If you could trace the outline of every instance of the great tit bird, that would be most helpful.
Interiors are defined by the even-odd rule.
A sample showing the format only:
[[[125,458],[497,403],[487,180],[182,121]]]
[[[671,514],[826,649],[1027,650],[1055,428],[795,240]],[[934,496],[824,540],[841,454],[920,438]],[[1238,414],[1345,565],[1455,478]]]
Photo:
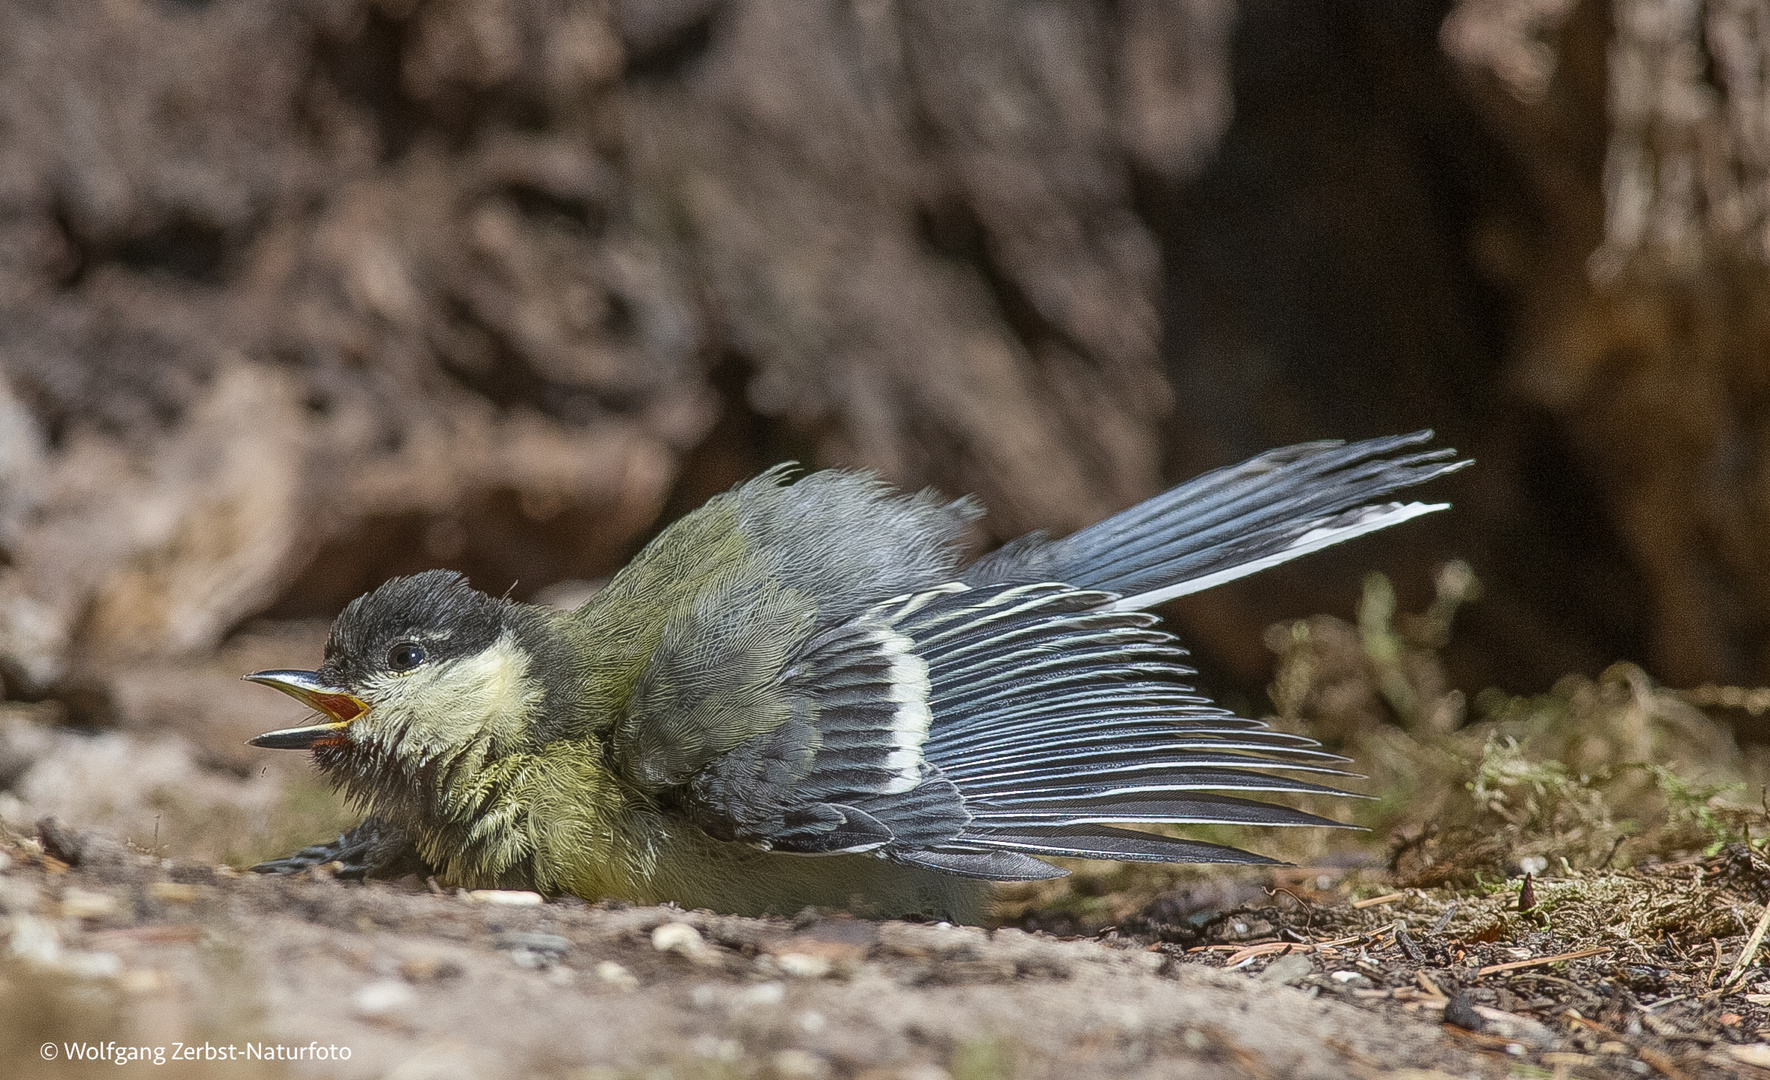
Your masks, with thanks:
[[[1148,608],[1446,506],[1379,500],[1465,465],[1422,433],[1353,443],[1319,442],[1285,448],[1201,477],[1061,540],[1029,535],[965,565],[962,535],[978,512],[972,503],[897,492],[866,473],[771,471],[707,502],[666,529],[600,592],[570,613],[493,597],[442,570],[392,580],[351,603],[333,624],[320,668],[248,674],[322,713],[321,722],[257,736],[256,747],[311,750],[320,770],[370,816],[353,832],[256,869],[281,873],[338,861],[349,875],[435,874],[451,883],[754,913],[793,913],[811,904],[873,915],[921,913],[972,921],[982,915],[991,883],[1062,876],[1043,856],[1165,862],[1270,862],[1232,848],[1120,826],[1221,823],[1296,826],[1336,823],[1246,793],[1342,793],[1300,776],[1345,777],[1343,757],[1215,706],[1189,686],[1184,651]]]

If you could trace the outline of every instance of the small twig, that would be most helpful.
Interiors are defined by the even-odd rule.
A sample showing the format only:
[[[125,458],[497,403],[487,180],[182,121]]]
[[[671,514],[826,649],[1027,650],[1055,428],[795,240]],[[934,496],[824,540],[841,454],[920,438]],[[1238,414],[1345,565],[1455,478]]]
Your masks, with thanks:
[[[1368,943],[1373,935],[1361,934],[1327,941],[1303,944],[1273,941],[1246,946],[1233,953],[1225,959],[1225,968],[1232,968],[1248,960],[1284,949],[1289,950],[1321,952],[1349,945]],[[1207,946],[1206,949],[1218,949],[1222,946]]]
[[[1368,898],[1352,902],[1350,906],[1356,909],[1361,909],[1388,904],[1405,898],[1407,894],[1398,892],[1386,895]]]
[[[1283,951],[1287,954],[1292,950],[1320,951],[1320,946],[1309,944],[1300,945],[1288,942],[1268,942],[1245,947],[1225,958],[1224,966],[1231,969],[1254,958]]]
[[[1269,899],[1274,899],[1279,892],[1290,898],[1304,910],[1306,917],[1304,931],[1309,930],[1313,923],[1314,913],[1312,905],[1305,901],[1289,890],[1281,887],[1276,887],[1269,889],[1262,887],[1263,891]]]
[[[1419,970],[1416,974],[1416,981],[1424,991],[1435,998],[1443,999],[1448,997],[1426,973]]]
[[[1569,961],[1594,956],[1611,951],[1610,947],[1596,947],[1543,957],[1485,966],[1475,972],[1476,977]]]
[[[1770,927],[1770,905],[1768,905],[1725,981],[1721,985],[1723,989],[1732,989],[1742,982],[1746,972],[1752,965]]]
[[[1457,904],[1452,901],[1430,931],[1427,936],[1432,936],[1442,933],[1450,923],[1457,911]]]
[[[1526,980],[1547,982],[1557,984],[1577,993],[1588,991],[1590,988],[1574,981],[1536,971],[1525,971],[1514,973],[1517,978]]]
[[[1670,1080],[1692,1080],[1691,1074],[1683,1069],[1668,1055],[1649,1046],[1636,1046],[1634,1049],[1638,1057]]]
[[[1405,920],[1397,919],[1393,926],[1393,933],[1397,945],[1409,960],[1416,963],[1424,962],[1425,958],[1424,954],[1409,936]]]

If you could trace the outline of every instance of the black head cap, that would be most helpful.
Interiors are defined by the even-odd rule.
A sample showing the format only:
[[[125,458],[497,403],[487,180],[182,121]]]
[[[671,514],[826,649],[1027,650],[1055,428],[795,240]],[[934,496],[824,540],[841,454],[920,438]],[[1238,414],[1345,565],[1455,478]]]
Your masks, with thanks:
[[[473,589],[462,575],[454,571],[434,570],[391,580],[351,602],[332,625],[321,673],[346,686],[356,684],[371,673],[387,669],[398,661],[390,656],[398,645],[417,644],[431,660],[473,656],[493,644],[511,622],[515,605]]]

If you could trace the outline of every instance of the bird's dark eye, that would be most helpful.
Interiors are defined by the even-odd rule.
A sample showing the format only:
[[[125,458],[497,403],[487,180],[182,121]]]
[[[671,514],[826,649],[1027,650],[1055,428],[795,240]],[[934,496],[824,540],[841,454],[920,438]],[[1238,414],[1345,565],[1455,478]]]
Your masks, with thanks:
[[[422,646],[412,642],[401,642],[393,646],[389,651],[387,661],[390,668],[396,671],[409,671],[421,665],[426,660],[426,653]]]

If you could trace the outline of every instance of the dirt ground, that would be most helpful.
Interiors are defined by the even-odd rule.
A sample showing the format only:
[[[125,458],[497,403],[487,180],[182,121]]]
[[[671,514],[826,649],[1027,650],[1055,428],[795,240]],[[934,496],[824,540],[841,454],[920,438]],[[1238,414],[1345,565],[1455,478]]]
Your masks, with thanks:
[[[9,1077],[118,1076],[118,1066],[159,1075],[402,1077],[955,1077],[1256,1077],[1757,1076],[1770,1074],[1770,985],[1754,977],[1725,989],[1743,934],[1717,938],[1713,954],[1636,953],[1629,943],[1572,951],[1555,931],[1505,917],[1506,894],[1461,916],[1443,896],[1418,890],[1346,904],[1255,903],[1214,917],[1204,945],[1173,942],[1174,929],[1075,936],[803,915],[792,922],[442,889],[416,882],[366,884],[267,878],[132,850],[103,834],[50,833],[45,839],[7,838],[0,891],[12,942],[1,976],[0,1063]],[[1762,891],[1770,866],[1740,853],[1587,884],[1617,895],[1675,881],[1685,886],[1733,874]],[[1290,871],[1287,878],[1332,891],[1334,873]],[[235,1055],[226,1062],[173,1060],[183,1047]],[[1713,890],[1701,902],[1723,912],[1740,894]],[[66,1060],[83,1047],[107,1061]]]
[[[111,669],[106,681],[123,723],[83,731],[58,704],[0,706],[0,1016],[0,1075],[32,1079],[89,1075],[696,1078],[971,1080],[1048,1077],[1770,1077],[1770,973],[1759,950],[1770,922],[1770,864],[1751,838],[1766,815],[1709,787],[1602,771],[1589,760],[1594,742],[1672,762],[1681,775],[1756,776],[1717,724],[1628,669],[1538,698],[1482,703],[1490,718],[1451,736],[1374,726],[1353,746],[1377,790],[1400,793],[1402,808],[1371,802],[1370,833],[1295,830],[1238,839],[1299,865],[1251,871],[1077,863],[1070,879],[1002,890],[996,928],[863,921],[825,912],[772,921],[519,894],[468,894],[434,881],[351,883],[321,875],[267,879],[241,868],[329,835],[353,820],[298,756],[247,749],[246,736],[289,721],[290,704],[237,680],[239,672],[316,653],[323,625],[301,622],[256,626],[207,660]],[[1317,618],[1282,657],[1275,699],[1308,705],[1324,729],[1355,724],[1353,687],[1375,685],[1372,653],[1406,662],[1424,716],[1443,711],[1428,651],[1387,653],[1365,637],[1349,656],[1334,653],[1336,621]],[[1577,776],[1555,770],[1548,749],[1587,764]],[[1556,742],[1561,723],[1582,732],[1578,744]],[[174,1058],[189,1046],[222,1060]]]
[[[1065,939],[1016,931],[806,917],[792,922],[718,917],[699,912],[563,902],[520,904],[526,894],[434,895],[423,888],[220,876],[210,867],[103,850],[93,867],[67,870],[15,842],[4,881],[16,952],[3,984],[9,1012],[28,1019],[8,1031],[7,1075],[56,1078],[115,1069],[39,1059],[39,1044],[174,1044],[349,1048],[348,1061],[235,1067],[251,1076],[307,1071],[348,1077],[633,1076],[1121,1077],[1190,1075],[1203,1077],[1388,1075],[1394,1067],[1437,1068],[1454,1075],[1504,1076],[1511,1063],[1484,1038],[1450,1033],[1430,1018],[1379,1024],[1346,993],[1221,972],[1133,938]],[[1560,1036],[1536,1031],[1543,1049],[1561,1046]],[[215,1075],[215,1065],[190,1064],[189,1075]]]

